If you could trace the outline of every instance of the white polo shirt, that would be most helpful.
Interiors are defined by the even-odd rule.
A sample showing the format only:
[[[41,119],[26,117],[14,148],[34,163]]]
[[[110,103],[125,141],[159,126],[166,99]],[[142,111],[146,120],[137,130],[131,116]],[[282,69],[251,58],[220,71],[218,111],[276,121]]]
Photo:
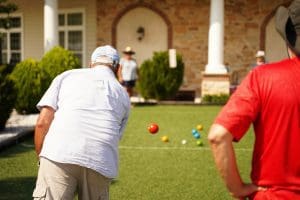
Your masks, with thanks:
[[[98,66],[93,68],[71,70],[63,73],[56,77],[49,88],[40,101],[37,106],[40,110],[44,106],[50,106],[56,110],[55,115],[44,141],[43,147],[40,156],[57,162],[64,163],[75,164],[92,169],[109,178],[113,178],[117,176],[118,170],[118,145],[121,138],[129,115],[130,105],[129,97],[126,92],[116,79],[114,74],[108,67],[102,66]]]
[[[132,59],[133,60],[127,60],[123,58],[122,58],[120,62],[120,64],[122,67],[122,72],[121,70],[123,80],[126,81],[132,81],[137,79],[137,71],[138,67],[136,61]]]

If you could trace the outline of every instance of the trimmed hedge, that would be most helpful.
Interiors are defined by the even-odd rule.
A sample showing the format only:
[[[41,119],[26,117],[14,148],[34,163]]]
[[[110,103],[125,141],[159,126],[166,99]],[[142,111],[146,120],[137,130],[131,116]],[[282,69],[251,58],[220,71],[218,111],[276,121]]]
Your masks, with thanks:
[[[27,59],[16,65],[16,66],[11,76],[15,83],[18,93],[16,102],[15,107],[18,113],[26,114],[33,113],[37,113],[38,111],[36,107],[36,105],[41,97],[42,96],[41,87],[41,69],[37,61],[36,61],[32,59]]]
[[[149,99],[151,98],[155,99],[160,100],[166,99],[174,96],[178,90],[181,85],[183,80],[184,68],[184,64],[180,55],[177,55],[177,68],[169,68],[169,61],[168,52],[155,52],[151,60],[146,60],[141,66],[139,72],[138,90],[145,99]]]
[[[9,118],[14,106],[17,94],[15,89],[13,80],[10,78],[9,74],[13,68],[13,66],[7,65],[2,65],[4,66],[0,66],[0,113],[0,130],[3,130],[7,121]]]
[[[45,54],[40,62],[40,64],[42,72],[42,86],[41,84],[42,89],[42,93],[44,93],[48,88],[54,78],[59,74],[67,70],[68,70],[81,67],[80,64],[79,59],[70,51],[66,50],[61,47],[54,47],[54,48]]]

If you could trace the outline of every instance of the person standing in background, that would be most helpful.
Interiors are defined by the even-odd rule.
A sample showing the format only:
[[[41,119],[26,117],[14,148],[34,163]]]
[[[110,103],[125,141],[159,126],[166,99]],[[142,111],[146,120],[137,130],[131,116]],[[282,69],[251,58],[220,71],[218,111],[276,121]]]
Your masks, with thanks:
[[[130,98],[133,94],[133,89],[135,86],[136,81],[138,77],[138,66],[136,61],[133,57],[133,56],[135,53],[132,49],[131,47],[126,47],[124,51],[123,52],[124,55],[120,62],[120,67],[118,73],[118,77],[120,82],[126,89],[129,96]]]
[[[266,64],[265,53],[264,51],[260,50],[258,51],[257,52],[255,56],[256,60],[256,62],[250,65],[250,70],[254,69],[255,67],[260,66]]]
[[[266,63],[265,58],[265,52],[261,50],[259,50],[258,52],[257,50],[256,57],[256,66],[258,66],[262,65]]]

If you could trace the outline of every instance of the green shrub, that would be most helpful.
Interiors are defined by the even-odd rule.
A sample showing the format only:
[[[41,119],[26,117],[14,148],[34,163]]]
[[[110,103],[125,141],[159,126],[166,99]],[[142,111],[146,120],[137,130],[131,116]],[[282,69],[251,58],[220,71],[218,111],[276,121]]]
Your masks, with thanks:
[[[54,47],[54,48],[45,54],[42,59],[40,63],[40,64],[42,71],[42,93],[44,93],[48,88],[54,78],[59,74],[67,70],[68,70],[81,67],[80,64],[79,59],[70,51],[66,50],[61,47]]]
[[[169,68],[169,61],[168,52],[155,52],[153,57],[151,60],[147,60],[141,65],[139,73],[139,78],[138,87],[139,91],[143,97],[147,99],[151,98],[159,100],[163,100],[164,99],[169,98],[175,95],[181,85],[183,80],[184,68],[184,64],[180,55],[177,55],[177,68]]]
[[[7,75],[11,74],[15,67],[15,65],[11,64],[7,64],[0,66],[0,74],[3,75],[7,76]]]
[[[25,114],[34,113],[38,112],[36,105],[44,93],[48,88],[54,78],[59,74],[67,70],[80,67],[78,58],[71,52],[60,47],[55,47],[47,53],[46,53],[40,62],[36,61],[32,59],[28,59],[23,61],[16,66],[11,76],[15,83],[16,88],[18,92],[17,98],[15,106],[16,110],[20,113]]]
[[[17,95],[13,80],[9,77],[9,74],[13,66],[7,65],[2,65],[4,66],[0,66],[0,113],[0,130],[3,130],[13,108],[16,99],[16,95]]]
[[[27,59],[18,64],[17,65],[11,75],[11,76],[15,83],[18,93],[16,102],[15,107],[18,112],[24,114],[35,113],[39,111],[36,109],[36,105],[40,99],[42,95],[41,88],[41,69],[39,65],[38,66],[38,62],[32,59]]]
[[[229,99],[230,96],[227,94],[221,94],[217,95],[204,95],[203,97],[203,101],[201,101],[205,104],[211,104],[222,105],[226,104]]]

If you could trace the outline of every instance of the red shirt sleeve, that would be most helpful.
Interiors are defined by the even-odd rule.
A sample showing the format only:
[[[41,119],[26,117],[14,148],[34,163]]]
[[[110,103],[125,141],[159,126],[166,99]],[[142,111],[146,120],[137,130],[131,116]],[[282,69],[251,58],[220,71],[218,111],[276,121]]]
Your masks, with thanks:
[[[239,141],[247,131],[252,122],[255,120],[260,108],[260,103],[258,85],[257,75],[256,70],[252,70],[243,81],[220,112],[215,120],[215,123],[221,125],[227,129],[233,136],[235,141]]]

